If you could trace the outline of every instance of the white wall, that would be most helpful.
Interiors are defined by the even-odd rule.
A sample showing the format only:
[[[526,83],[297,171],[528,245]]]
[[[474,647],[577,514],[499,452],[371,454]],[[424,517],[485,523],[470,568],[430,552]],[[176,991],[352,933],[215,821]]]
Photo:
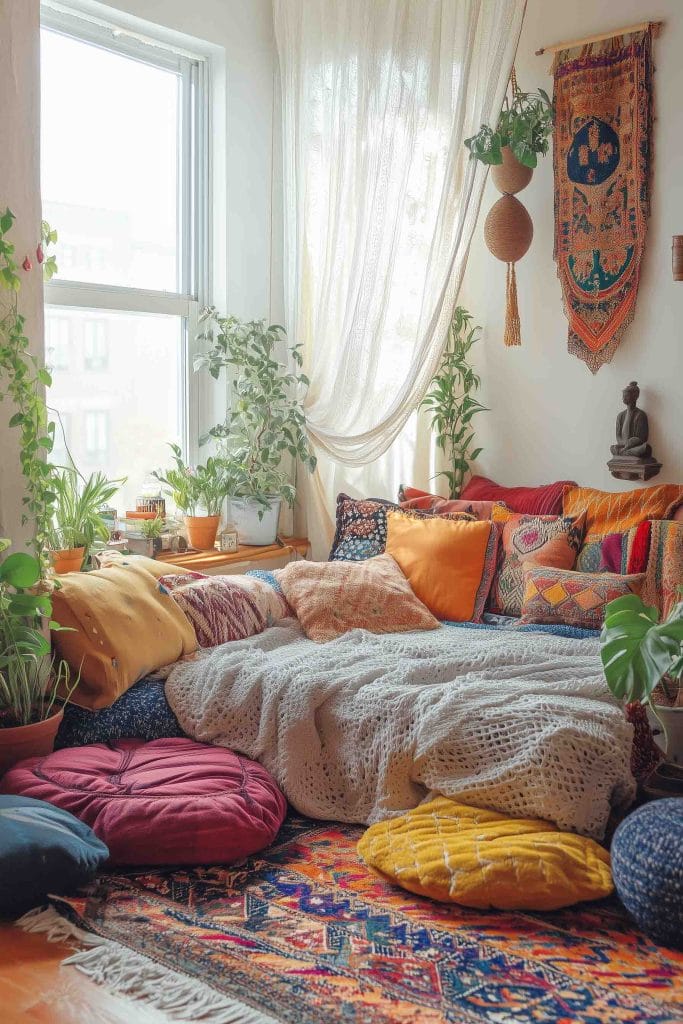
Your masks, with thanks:
[[[635,318],[613,359],[593,376],[583,362],[567,353],[567,327],[553,255],[553,179],[551,155],[542,160],[531,183],[519,196],[534,220],[534,239],[529,253],[516,265],[523,344],[521,348],[505,349],[502,343],[505,299],[505,267],[486,250],[482,235],[484,217],[499,194],[489,181],[460,299],[486,328],[479,350],[479,365],[483,379],[483,402],[493,410],[477,418],[478,442],[485,446],[477,470],[507,484],[534,484],[564,477],[615,492],[636,485],[612,479],[606,466],[625,382],[636,379],[641,387],[640,404],[649,415],[651,443],[664,468],[650,483],[683,481],[683,450],[681,420],[683,389],[683,282],[673,282],[671,268],[671,235],[683,233],[683,112],[683,4],[678,0],[570,0],[529,0],[516,65],[520,87],[529,91],[540,86],[551,92],[550,55],[534,56],[538,47],[622,27],[647,19],[666,21],[660,38],[655,41],[655,122],[652,209]]]
[[[15,245],[19,263],[28,254],[33,256],[40,233],[39,155],[39,43],[38,36],[39,0],[0,0],[0,183],[0,208],[10,207],[17,219],[10,238]],[[17,431],[8,429],[7,422],[14,411],[6,401],[0,408],[0,535],[12,538],[16,551],[30,535],[30,530],[21,526],[21,501],[24,491],[18,458]],[[26,331],[33,353],[42,353],[43,318],[42,279],[38,269],[22,275],[22,286],[19,296],[19,311],[26,316]],[[4,302],[8,294],[4,290],[0,296]]]

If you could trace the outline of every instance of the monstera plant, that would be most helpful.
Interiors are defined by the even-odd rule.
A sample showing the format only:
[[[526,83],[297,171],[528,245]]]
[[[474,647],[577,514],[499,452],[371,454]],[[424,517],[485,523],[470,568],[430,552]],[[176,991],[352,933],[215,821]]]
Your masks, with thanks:
[[[649,706],[662,727],[668,757],[678,764],[683,763],[683,708],[681,682],[683,675],[683,600],[676,603],[661,623],[657,608],[646,606],[638,595],[628,595],[608,603],[601,638],[601,658],[606,679],[611,692],[618,698],[627,702],[639,701]]]

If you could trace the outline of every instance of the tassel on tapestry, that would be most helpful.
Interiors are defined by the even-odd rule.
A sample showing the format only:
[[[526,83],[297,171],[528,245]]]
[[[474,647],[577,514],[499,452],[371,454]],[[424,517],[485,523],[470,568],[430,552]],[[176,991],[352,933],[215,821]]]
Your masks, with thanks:
[[[569,324],[568,348],[595,373],[612,358],[634,315],[650,205],[650,179],[652,108],[652,29],[648,29],[557,52],[553,66],[555,115],[554,152],[555,214],[555,258]]]

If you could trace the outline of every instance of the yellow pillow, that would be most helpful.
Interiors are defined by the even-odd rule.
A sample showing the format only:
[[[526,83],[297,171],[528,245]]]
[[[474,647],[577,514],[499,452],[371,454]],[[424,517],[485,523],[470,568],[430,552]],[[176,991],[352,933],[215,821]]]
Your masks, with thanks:
[[[358,843],[358,852],[367,864],[391,881],[412,892],[438,900],[480,909],[495,908],[502,910],[553,910],[582,901],[604,898],[613,890],[609,853],[592,839],[560,831],[547,822],[535,819],[513,819],[496,812],[463,805],[445,797],[439,797],[397,818],[371,825]]]
[[[87,573],[72,573],[60,577],[60,589],[52,594],[53,617],[60,625],[73,628],[73,632],[55,632],[52,636],[54,646],[59,656],[68,662],[73,672],[81,672],[80,682],[72,698],[75,703],[93,709],[107,707],[142,677],[196,650],[197,645],[193,627],[168,592],[162,590],[154,577],[138,565],[114,566]]]
[[[455,521],[437,517],[415,519],[396,511],[388,511],[387,516],[387,533],[386,552],[392,555],[407,578],[414,593],[438,619],[454,621],[477,621],[481,616],[495,570],[495,548],[488,549],[493,530],[498,531],[490,521]],[[497,531],[492,539],[497,541]]]
[[[108,568],[114,566],[122,566],[129,567],[134,565],[146,570],[157,579],[169,574],[178,575],[183,575],[187,573],[187,569],[165,561],[159,560],[142,555],[127,554],[114,550],[101,553],[99,557],[101,568]]]

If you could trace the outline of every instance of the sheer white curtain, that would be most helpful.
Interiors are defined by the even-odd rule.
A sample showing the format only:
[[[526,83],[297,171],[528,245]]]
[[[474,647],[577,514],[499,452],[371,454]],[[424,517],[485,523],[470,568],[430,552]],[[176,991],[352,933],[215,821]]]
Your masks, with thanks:
[[[438,362],[448,322],[458,293],[485,183],[485,167],[470,159],[463,140],[497,117],[505,92],[521,26],[525,0],[274,0],[274,21],[281,68],[284,173],[286,325],[291,339],[303,343],[305,367],[311,379],[306,409],[310,433],[320,459],[320,472],[303,486],[309,533],[329,530],[329,513],[340,474],[359,492],[384,476],[377,459],[390,448],[423,396]],[[410,459],[409,440],[405,451],[380,462],[386,465]]]

